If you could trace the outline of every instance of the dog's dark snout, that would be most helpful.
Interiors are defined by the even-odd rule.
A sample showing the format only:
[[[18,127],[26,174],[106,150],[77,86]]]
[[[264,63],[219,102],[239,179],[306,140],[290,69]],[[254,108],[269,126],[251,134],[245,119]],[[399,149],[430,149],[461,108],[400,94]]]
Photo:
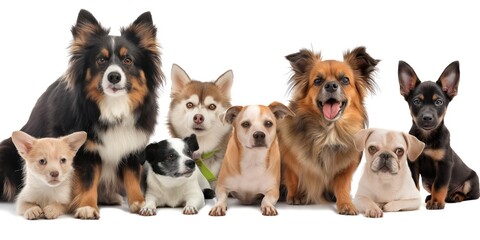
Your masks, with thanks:
[[[108,81],[113,84],[116,84],[120,82],[121,80],[121,74],[117,72],[110,72],[108,75]]]
[[[422,120],[426,122],[431,122],[433,119],[433,115],[431,114],[425,114],[422,116]]]
[[[264,133],[260,131],[257,131],[253,133],[253,138],[256,140],[261,140],[265,139],[265,133]]]
[[[192,160],[189,160],[185,161],[185,164],[188,168],[193,169],[195,166],[195,162]]]
[[[382,160],[386,160],[390,158],[392,156],[390,154],[386,153],[382,153],[381,155],[380,153],[380,157]]]
[[[57,171],[52,171],[51,173],[50,171],[50,176],[55,178],[59,176],[59,172]]]
[[[196,124],[200,124],[204,122],[204,116],[201,114],[195,114],[193,120],[194,118],[194,123]]]
[[[338,84],[334,82],[328,82],[330,83],[326,83],[326,85],[324,87],[327,92],[335,92],[338,88]]]

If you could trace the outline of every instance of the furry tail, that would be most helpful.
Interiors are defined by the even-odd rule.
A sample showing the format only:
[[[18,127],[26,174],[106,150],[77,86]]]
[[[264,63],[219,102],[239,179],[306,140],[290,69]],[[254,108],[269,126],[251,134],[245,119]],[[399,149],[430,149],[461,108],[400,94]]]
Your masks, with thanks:
[[[22,168],[23,164],[21,158],[18,153],[10,137],[0,143],[0,201],[14,201],[16,196],[22,188],[23,170]]]

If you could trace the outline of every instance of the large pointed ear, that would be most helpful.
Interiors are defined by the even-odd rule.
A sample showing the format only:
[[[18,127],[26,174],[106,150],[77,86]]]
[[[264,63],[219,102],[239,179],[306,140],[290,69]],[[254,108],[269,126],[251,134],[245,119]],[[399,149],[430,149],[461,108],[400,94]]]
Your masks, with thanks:
[[[25,158],[30,152],[34,143],[38,140],[37,139],[22,131],[16,131],[12,133],[12,140],[18,152],[22,158]]]
[[[372,57],[366,52],[366,47],[361,46],[349,51],[345,52],[343,56],[345,62],[347,62],[352,68],[360,73],[361,78],[362,82],[366,88],[372,92],[375,90],[376,84],[373,78],[373,76],[377,69],[377,64],[381,61]]]
[[[227,98],[230,99],[231,97],[231,90],[233,83],[233,72],[232,70],[228,70],[217,78],[214,83],[218,86],[222,93],[224,93]]]
[[[458,91],[458,87],[460,75],[459,65],[459,61],[455,61],[451,63],[446,67],[436,83],[442,87],[442,89],[447,95],[450,99],[450,100],[457,95]]]
[[[108,35],[109,29],[103,28],[93,15],[93,14],[88,11],[84,9],[81,9],[78,15],[76,25],[72,26],[71,31],[74,38],[74,44],[73,45],[84,46],[87,41],[89,37],[96,35],[104,36]]]
[[[223,122],[226,123],[232,124],[233,122],[236,118],[243,108],[243,106],[233,106],[229,108],[228,108],[225,113],[224,115]]]
[[[420,155],[423,151],[425,146],[425,143],[424,143],[416,138],[416,137],[407,133],[403,133],[405,139],[408,145],[408,150],[407,155],[409,160],[411,161],[415,161]]]
[[[193,152],[199,149],[199,145],[195,134],[191,134],[190,136],[183,139],[183,140],[188,146],[191,151],[192,152]]]
[[[87,138],[87,133],[83,131],[78,131],[80,132],[75,132],[69,135],[62,137],[61,140],[67,143],[72,151],[77,152],[80,148],[85,142]]]
[[[375,129],[371,128],[367,129],[362,129],[355,134],[354,137],[354,143],[356,150],[361,152],[362,151],[364,150],[366,142],[368,138]]]
[[[277,119],[281,120],[282,119],[288,116],[293,117],[295,116],[295,113],[288,108],[288,107],[281,103],[275,101],[268,105],[268,106]]]
[[[406,98],[415,87],[421,83],[421,82],[418,77],[413,68],[407,63],[403,61],[399,61],[398,68],[398,77],[400,88],[400,94]]]
[[[142,48],[154,53],[158,52],[158,45],[156,39],[157,29],[153,23],[152,16],[150,12],[145,12],[138,17],[131,25],[126,28],[120,28],[121,35],[125,37]]]
[[[320,53],[315,53],[307,49],[302,49],[298,52],[286,56],[286,58],[290,63],[293,75],[288,82],[289,86],[288,92],[292,91],[296,94],[292,97],[295,99],[299,99],[305,97],[308,91],[309,80],[310,82],[308,71],[309,73],[316,61],[322,60]]]
[[[187,84],[191,82],[191,78],[188,75],[179,65],[175,64],[172,65],[171,74],[171,82],[172,80],[171,94],[177,94],[181,92]]]

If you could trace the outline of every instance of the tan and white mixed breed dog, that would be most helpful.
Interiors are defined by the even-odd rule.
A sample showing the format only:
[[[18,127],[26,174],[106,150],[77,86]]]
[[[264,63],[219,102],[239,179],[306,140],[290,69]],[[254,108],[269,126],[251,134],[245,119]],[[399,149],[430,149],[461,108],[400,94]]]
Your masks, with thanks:
[[[231,89],[233,82],[233,73],[230,69],[218,77],[215,81],[207,82],[192,80],[184,70],[180,66],[173,64],[171,72],[172,85],[171,90],[171,101],[168,116],[168,126],[171,136],[175,138],[184,138],[189,137],[192,133],[196,135],[199,146],[199,150],[194,152],[193,158],[198,159],[203,153],[212,157],[202,160],[214,176],[217,177],[222,163],[227,143],[231,130],[230,124],[223,124],[220,115],[224,113],[231,105]],[[212,189],[215,189],[215,179],[209,179],[210,184]]]
[[[252,204],[261,198],[261,211],[263,215],[273,216],[278,214],[275,205],[279,198],[280,178],[280,167],[281,167],[279,146],[276,132],[277,125],[276,121],[286,117],[295,115],[288,107],[278,102],[274,102],[267,106],[260,105],[238,106],[230,107],[226,112],[223,121],[233,126],[233,131],[228,143],[224,159],[219,174],[216,189],[217,202],[208,214],[214,216],[223,216],[226,214],[227,204],[229,193],[243,204]]]
[[[366,217],[378,218],[383,216],[383,211],[388,212],[415,210],[419,208],[421,204],[421,198],[420,193],[415,184],[411,175],[407,160],[415,161],[422,152],[424,148],[425,144],[412,135],[403,132],[376,128],[362,129],[354,136],[355,140],[355,145],[358,151],[364,151],[366,161],[363,174],[360,179],[357,191],[354,199],[354,203],[359,211],[364,213]]]
[[[17,212],[22,215],[27,219],[32,220],[41,218],[52,219],[56,218],[68,212],[72,196],[71,194],[73,173],[74,169],[72,165],[73,159],[77,151],[85,142],[87,137],[87,133],[82,131],[58,138],[35,138],[22,131],[15,131],[12,135],[12,140],[16,147],[20,155],[24,160],[24,186],[16,198]]]

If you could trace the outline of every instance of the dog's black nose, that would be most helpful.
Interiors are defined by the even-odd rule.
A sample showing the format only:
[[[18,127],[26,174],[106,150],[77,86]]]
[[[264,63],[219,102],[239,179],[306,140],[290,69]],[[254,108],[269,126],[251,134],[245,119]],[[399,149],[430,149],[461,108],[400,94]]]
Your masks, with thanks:
[[[326,83],[324,87],[326,91],[332,93],[330,92],[335,92],[338,88],[338,84],[334,82],[330,82]]]
[[[59,176],[59,172],[57,171],[52,171],[51,173],[50,171],[50,176],[55,178]]]
[[[253,133],[253,137],[256,141],[257,140],[265,139],[265,133],[264,133],[260,131],[257,131]]]
[[[121,74],[117,72],[110,72],[107,77],[108,77],[108,81],[113,84],[116,84],[121,81]]]
[[[431,122],[433,119],[433,115],[431,114],[425,114],[422,116],[422,120],[426,122]]]
[[[390,158],[392,156],[390,154],[386,153],[382,153],[381,155],[380,153],[380,157],[382,160],[386,160]]]
[[[185,164],[188,168],[193,169],[195,166],[195,162],[192,160],[189,160],[185,161]]]

